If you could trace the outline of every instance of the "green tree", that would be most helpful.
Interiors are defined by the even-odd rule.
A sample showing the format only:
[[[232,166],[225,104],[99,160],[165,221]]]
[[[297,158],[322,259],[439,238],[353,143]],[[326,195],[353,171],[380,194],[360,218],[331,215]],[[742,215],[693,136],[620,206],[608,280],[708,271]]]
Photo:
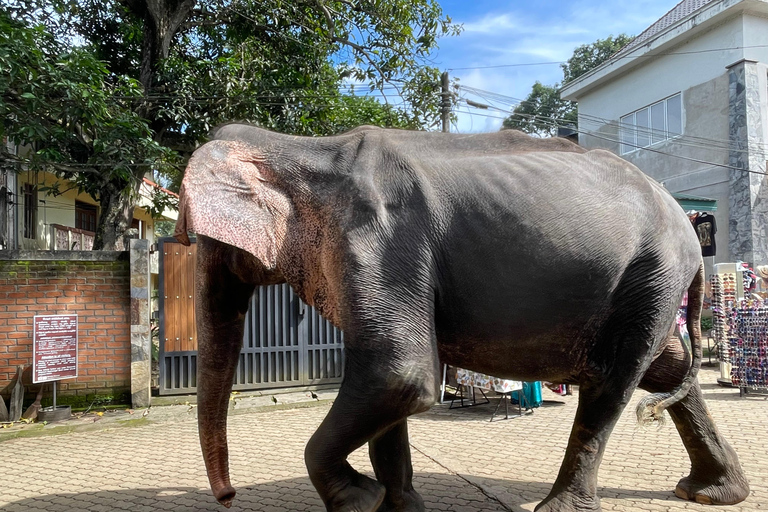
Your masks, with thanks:
[[[574,50],[573,54],[565,64],[560,64],[563,71],[563,85],[587,73],[609,59],[613,55],[633,40],[635,36],[630,36],[626,34],[621,34],[615,37],[612,35],[605,39],[599,39],[593,43],[580,45]]]
[[[526,99],[516,106],[512,114],[503,121],[503,129],[518,129],[530,134],[542,136],[556,136],[558,126],[571,124],[577,126],[578,114],[577,105],[560,97],[560,82],[550,86],[544,85],[537,81]],[[570,58],[561,67],[563,74],[563,85],[587,73],[607,60],[614,54],[631,41],[634,37],[624,34],[615,37],[611,36],[605,39],[598,39],[595,43],[581,45],[576,48]]]
[[[178,161],[176,154],[155,141],[147,122],[129,107],[130,99],[139,100],[143,97],[138,81],[122,76],[114,77],[91,52],[81,48],[66,48],[41,27],[29,28],[0,11],[0,99],[0,116],[3,120],[0,134],[17,144],[30,146],[33,151],[21,158],[7,152],[5,145],[0,148],[0,161],[5,171],[17,172],[21,163],[31,169],[47,170],[72,181],[79,190],[87,192],[100,202],[102,209],[99,221],[103,227],[113,227],[117,215],[128,216],[132,198],[138,194],[139,181],[132,179],[138,169],[149,167],[166,171]],[[99,243],[104,244],[104,229]],[[114,101],[121,97],[128,101]]]
[[[182,163],[216,123],[234,120],[248,121],[279,131],[306,135],[334,133],[361,123],[408,127],[430,127],[439,120],[438,71],[425,65],[440,36],[459,33],[448,17],[444,17],[436,0],[420,0],[384,2],[361,0],[272,0],[267,2],[252,0],[80,0],[0,0],[0,8],[32,28],[43,24],[59,47],[50,56],[73,50],[91,54],[99,64],[105,102],[137,117],[166,163]],[[96,246],[109,248],[131,223],[130,192],[148,171],[160,171],[169,185],[179,180],[181,165],[156,165],[157,158],[132,158],[132,165],[111,176],[108,189],[121,200],[108,204],[106,182],[91,179],[103,169],[99,167],[81,171],[81,183],[97,182],[102,209]],[[39,160],[51,158],[48,148],[57,144],[43,133],[23,139],[37,150]],[[83,167],[98,161],[95,146],[81,143],[77,150]],[[367,83],[365,94],[378,94],[381,103],[367,96],[350,96],[348,84]],[[12,100],[31,112],[22,96]],[[115,88],[129,83],[131,92]],[[62,152],[60,160],[65,163],[71,155]]]

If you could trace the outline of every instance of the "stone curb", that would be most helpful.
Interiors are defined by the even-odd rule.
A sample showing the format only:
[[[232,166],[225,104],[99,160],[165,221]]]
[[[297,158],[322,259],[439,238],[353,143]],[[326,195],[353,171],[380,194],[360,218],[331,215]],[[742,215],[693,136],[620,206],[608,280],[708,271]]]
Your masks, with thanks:
[[[136,427],[159,423],[194,421],[197,417],[197,405],[185,403],[173,405],[156,406],[145,409],[106,411],[101,417],[96,413],[92,413],[60,422],[45,425],[38,423],[25,424],[18,422],[12,428],[0,429],[0,442],[23,437],[39,437],[74,433],[110,430],[115,428]],[[231,416],[255,413],[267,413],[276,411],[315,407],[331,404],[335,398],[335,391],[331,392],[322,392],[323,397],[317,399],[288,401],[281,403],[264,403],[269,397],[253,397],[261,400],[256,401],[249,397],[231,400],[228,414]]]

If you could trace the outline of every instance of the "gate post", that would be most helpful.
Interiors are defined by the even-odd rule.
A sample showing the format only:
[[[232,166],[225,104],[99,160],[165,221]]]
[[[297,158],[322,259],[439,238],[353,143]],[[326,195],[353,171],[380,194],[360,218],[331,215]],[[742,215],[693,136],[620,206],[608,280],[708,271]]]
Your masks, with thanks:
[[[149,296],[150,279],[149,270],[149,240],[130,239],[131,310],[131,385],[132,407],[137,408],[149,407],[151,399],[151,340]]]

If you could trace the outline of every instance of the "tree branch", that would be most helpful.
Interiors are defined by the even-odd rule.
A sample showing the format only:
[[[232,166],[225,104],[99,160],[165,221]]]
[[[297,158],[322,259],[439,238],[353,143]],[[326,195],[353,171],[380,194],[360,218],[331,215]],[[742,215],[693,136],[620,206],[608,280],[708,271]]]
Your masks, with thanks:
[[[98,169],[89,167],[72,167],[68,165],[60,163],[47,161],[43,161],[41,164],[53,167],[53,168],[64,172],[77,173],[88,173],[98,175],[102,174]],[[0,156],[7,160],[23,165],[30,165],[33,163],[31,160],[20,157],[4,150],[0,150]]]
[[[322,12],[326,19],[328,25],[329,37],[330,40],[335,40],[335,24],[333,19],[329,11],[326,7],[321,0],[316,0],[316,4]]]

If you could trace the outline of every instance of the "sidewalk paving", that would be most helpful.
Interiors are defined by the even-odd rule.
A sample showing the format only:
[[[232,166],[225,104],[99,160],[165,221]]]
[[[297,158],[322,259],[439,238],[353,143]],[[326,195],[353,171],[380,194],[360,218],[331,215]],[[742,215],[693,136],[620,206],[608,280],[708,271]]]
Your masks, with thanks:
[[[153,408],[139,421],[122,422],[120,413],[94,423],[101,430],[11,439],[0,443],[5,462],[0,488],[0,509],[8,512],[85,510],[90,511],[225,510],[211,497],[198,443],[193,404]],[[578,397],[561,397],[545,392],[546,404],[531,414],[511,420],[488,422],[496,403],[451,411],[445,403],[409,421],[416,487],[424,497],[428,510],[465,511],[530,511],[548,492],[561,463]],[[768,509],[768,402],[764,396],[739,397],[738,390],[716,386],[717,372],[704,368],[699,376],[714,419],[739,454],[753,491],[741,505],[714,508],[677,499],[672,492],[678,479],[687,474],[689,462],[673,424],[643,429],[636,427],[633,405],[644,393],[638,391],[612,434],[601,468],[598,490],[604,510],[629,511],[758,511]],[[247,399],[258,405],[248,406],[245,397],[235,401],[235,412],[268,411],[262,414],[234,414],[229,418],[231,473],[238,494],[231,510],[281,512],[324,510],[306,474],[303,459],[304,446],[329,409],[331,391],[315,399],[277,396],[278,400],[293,405],[268,408],[272,396]],[[359,470],[371,473],[365,447],[352,454],[349,461]]]

